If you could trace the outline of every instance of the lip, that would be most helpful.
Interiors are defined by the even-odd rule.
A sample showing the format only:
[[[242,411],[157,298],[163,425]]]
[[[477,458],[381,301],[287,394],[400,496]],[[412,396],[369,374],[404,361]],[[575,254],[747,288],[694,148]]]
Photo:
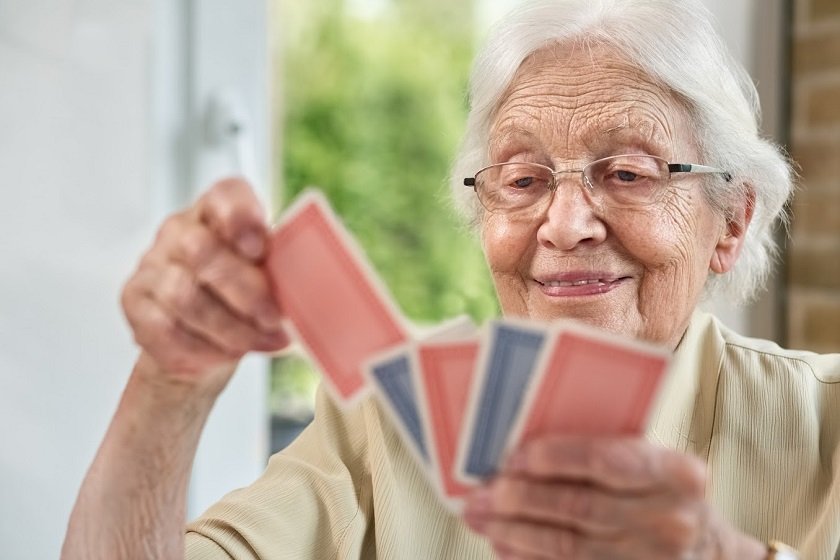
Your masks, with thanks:
[[[542,292],[549,297],[577,297],[601,295],[610,292],[630,280],[631,276],[599,271],[576,271],[567,273],[534,277],[534,281]]]

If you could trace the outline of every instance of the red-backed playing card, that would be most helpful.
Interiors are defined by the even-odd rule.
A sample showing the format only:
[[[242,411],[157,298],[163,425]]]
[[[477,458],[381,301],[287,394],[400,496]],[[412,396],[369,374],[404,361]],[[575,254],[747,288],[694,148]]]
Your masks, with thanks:
[[[479,344],[477,340],[460,341],[421,344],[416,347],[414,372],[420,405],[420,413],[429,442],[432,474],[447,504],[457,510],[460,506],[460,498],[471,488],[453,477],[457,449],[468,398],[474,373]]]
[[[362,365],[372,355],[405,342],[409,339],[404,321],[359,249],[333,213],[323,196],[315,192],[308,192],[300,197],[281,220],[272,234],[267,264],[277,299],[284,313],[292,321],[292,329],[324,374],[326,385],[341,401],[349,404],[361,395],[365,385]]]
[[[575,326],[559,328],[549,346],[531,386],[507,449],[516,447],[539,436],[554,433],[590,435],[637,435],[643,433],[650,405],[668,363],[669,353],[645,344],[621,340],[589,329]]]

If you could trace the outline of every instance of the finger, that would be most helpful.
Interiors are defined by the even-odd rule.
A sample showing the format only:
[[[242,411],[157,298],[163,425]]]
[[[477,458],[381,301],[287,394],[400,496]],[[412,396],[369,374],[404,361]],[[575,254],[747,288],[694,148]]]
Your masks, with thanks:
[[[169,371],[191,374],[202,373],[207,367],[233,363],[238,359],[234,356],[230,356],[208,341],[188,331],[173,318],[150,297],[138,297],[126,310],[126,316],[133,330],[135,341],[163,368]],[[128,298],[135,298],[137,294],[131,294]]]
[[[710,547],[702,547],[695,515],[685,511],[680,515],[661,516],[652,527],[634,534],[624,534],[616,538],[593,537],[566,527],[560,527],[520,520],[491,517],[479,518],[471,517],[466,519],[472,528],[490,540],[495,550],[504,550],[509,554],[533,558],[561,559],[566,558],[605,558],[616,560],[623,558],[701,558],[701,552],[713,551]]]
[[[531,556],[527,556],[520,554],[506,546],[502,545],[494,547],[495,552],[499,560],[531,560],[535,557]]]
[[[514,555],[541,559],[587,558],[588,540],[583,536],[569,529],[560,528],[515,520],[505,520],[490,518],[480,525],[479,532],[489,539],[496,549],[501,548]]]
[[[465,510],[467,514],[500,516],[562,526],[595,536],[614,536],[624,531],[641,513],[654,506],[650,502],[662,498],[645,498],[631,497],[606,491],[601,488],[584,483],[552,482],[501,475],[490,484],[473,493],[469,498]]]
[[[272,294],[268,277],[265,269],[219,243],[215,235],[204,225],[190,222],[180,222],[171,227],[170,235],[161,243],[166,245],[171,259],[195,270],[198,281],[220,297],[236,314],[253,322],[259,328],[268,333],[273,334],[279,329],[282,318],[281,312]]]
[[[279,329],[272,333],[266,333],[258,330],[249,322],[236,315],[213,294],[198,283],[192,272],[175,262],[160,270],[148,270],[137,274],[142,282],[145,275],[153,277],[149,281],[157,284],[152,293],[152,297],[165,310],[189,331],[208,341],[228,355],[240,357],[250,350],[277,350],[288,342],[284,332]]]
[[[196,277],[199,283],[215,294],[236,314],[253,322],[259,328],[267,333],[274,333],[280,329],[282,318],[280,310],[272,294],[267,274],[264,268],[249,263],[240,256],[230,251],[222,250],[215,254],[214,258],[196,271]]]
[[[233,247],[245,258],[255,262],[261,260],[264,255],[268,236],[268,227],[264,210],[254,191],[243,178],[229,178],[215,184],[197,203],[197,210],[200,221],[208,225],[213,232],[228,244]]]
[[[640,438],[616,438],[554,435],[536,439],[525,445],[512,456],[507,466],[509,472],[516,475],[548,480],[561,480],[585,482],[613,490],[629,492],[659,492],[668,491],[691,497],[703,498],[705,486],[705,466],[696,458],[654,445]]]

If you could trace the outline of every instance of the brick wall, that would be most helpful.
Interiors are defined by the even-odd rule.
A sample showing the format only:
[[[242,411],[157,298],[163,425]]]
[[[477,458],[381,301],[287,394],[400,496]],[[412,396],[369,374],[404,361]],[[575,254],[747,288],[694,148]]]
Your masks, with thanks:
[[[793,208],[792,240],[789,247],[787,271],[788,293],[788,345],[796,348],[840,352],[840,0],[793,0],[794,9],[791,95],[791,154],[801,167],[801,187],[794,200]]]

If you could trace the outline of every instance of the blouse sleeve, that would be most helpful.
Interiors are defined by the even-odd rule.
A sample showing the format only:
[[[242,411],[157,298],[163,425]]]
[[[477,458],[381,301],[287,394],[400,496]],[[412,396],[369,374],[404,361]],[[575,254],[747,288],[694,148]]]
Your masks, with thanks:
[[[186,528],[186,557],[190,560],[238,560],[360,557],[372,511],[370,472],[368,462],[364,404],[348,412],[340,411],[323,391],[319,389],[314,420],[288,448],[272,457],[265,472],[254,484],[228,494]]]

